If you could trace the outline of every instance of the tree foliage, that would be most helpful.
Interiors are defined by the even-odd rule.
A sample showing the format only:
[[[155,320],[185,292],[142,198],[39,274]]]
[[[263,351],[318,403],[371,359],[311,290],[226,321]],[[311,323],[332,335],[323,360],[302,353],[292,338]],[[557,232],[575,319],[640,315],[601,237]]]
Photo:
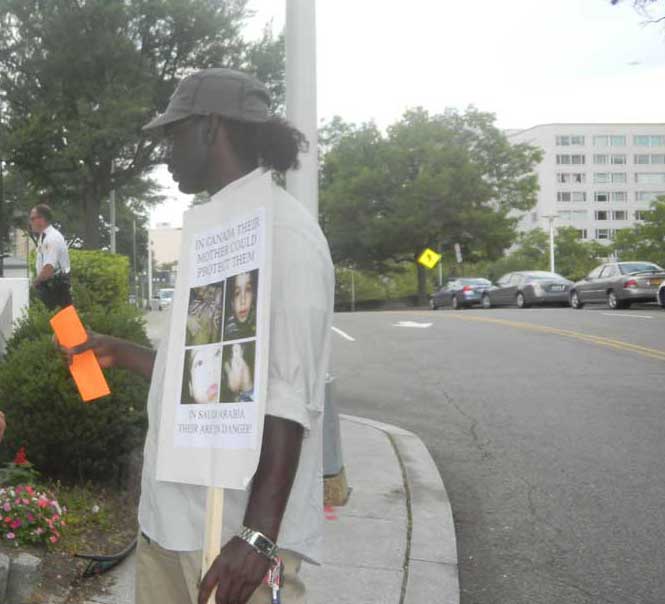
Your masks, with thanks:
[[[494,116],[470,108],[463,114],[450,110],[442,114],[432,115],[420,108],[408,112],[384,134],[372,123],[355,126],[336,118],[322,132],[323,159],[321,177],[322,223],[331,243],[334,259],[340,263],[370,269],[380,269],[387,262],[413,261],[425,247],[451,247],[456,242],[461,244],[469,261],[497,258],[514,242],[516,225],[515,210],[526,211],[535,204],[538,184],[533,168],[541,158],[541,151],[527,145],[512,145],[494,123]],[[425,297],[425,273],[420,270],[419,295]]]
[[[653,262],[665,267],[665,196],[662,196],[652,203],[650,211],[646,212],[642,223],[638,223],[631,228],[617,231],[614,244],[614,250],[619,259],[623,261],[640,260]]]
[[[257,43],[247,43],[240,33],[248,13],[246,0],[127,0],[119,3],[106,0],[0,0],[0,109],[5,126],[1,151],[29,183],[33,193],[47,198],[88,248],[98,248],[103,242],[102,204],[114,187],[127,209],[155,200],[156,186],[146,175],[163,158],[159,143],[142,137],[141,126],[165,107],[180,78],[193,70],[217,65],[255,71],[279,95],[283,87],[283,40],[267,30]]]

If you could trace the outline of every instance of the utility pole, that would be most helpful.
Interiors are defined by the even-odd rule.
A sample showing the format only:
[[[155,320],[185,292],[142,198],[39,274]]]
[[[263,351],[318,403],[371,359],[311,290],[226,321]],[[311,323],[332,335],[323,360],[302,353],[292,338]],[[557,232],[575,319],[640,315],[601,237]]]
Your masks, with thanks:
[[[111,162],[111,171],[112,187],[109,200],[110,202],[110,250],[114,255],[116,252],[116,196],[115,185],[113,181],[114,177],[115,169],[114,161]]]
[[[147,270],[148,276],[148,309],[151,309],[152,297],[152,241],[148,232],[148,266]]]
[[[4,264],[5,242],[6,226],[4,192],[3,160],[0,158],[0,278],[4,276]]]
[[[542,217],[548,219],[549,223],[549,245],[550,255],[550,272],[555,273],[555,235],[554,226],[556,218],[559,218],[557,213],[552,214],[545,215]]]
[[[308,142],[308,151],[300,155],[300,169],[287,172],[286,181],[287,190],[298,200],[318,219],[318,130],[317,105],[316,42],[316,17],[314,0],[286,0],[286,99],[287,119],[304,134]]]
[[[137,306],[138,304],[138,295],[137,280],[138,278],[137,273],[136,240],[136,221],[137,220],[133,219],[132,224],[132,256],[133,278],[133,291],[135,298]]]

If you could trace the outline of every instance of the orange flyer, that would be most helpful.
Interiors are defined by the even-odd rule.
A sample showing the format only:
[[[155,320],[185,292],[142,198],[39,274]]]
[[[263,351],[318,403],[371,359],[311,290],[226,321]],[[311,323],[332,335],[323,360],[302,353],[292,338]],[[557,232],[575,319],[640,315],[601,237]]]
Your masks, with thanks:
[[[90,402],[96,399],[110,394],[110,390],[94,352],[90,350],[73,356],[70,371],[84,402]],[[60,344],[68,349],[79,345],[86,341],[87,333],[74,307],[68,306],[51,318],[50,322]]]

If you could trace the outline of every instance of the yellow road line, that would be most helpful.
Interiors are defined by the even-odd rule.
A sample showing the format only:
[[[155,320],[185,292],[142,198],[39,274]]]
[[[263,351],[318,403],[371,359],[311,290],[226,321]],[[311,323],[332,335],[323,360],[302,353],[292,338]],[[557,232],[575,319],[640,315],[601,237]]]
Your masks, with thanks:
[[[478,317],[466,316],[459,314],[447,314],[445,318],[450,318],[464,321],[488,323],[554,335],[576,339],[600,345],[617,350],[632,352],[647,357],[659,360],[665,361],[665,350],[661,350],[642,346],[623,341],[570,330],[555,328],[536,324],[486,317]]]

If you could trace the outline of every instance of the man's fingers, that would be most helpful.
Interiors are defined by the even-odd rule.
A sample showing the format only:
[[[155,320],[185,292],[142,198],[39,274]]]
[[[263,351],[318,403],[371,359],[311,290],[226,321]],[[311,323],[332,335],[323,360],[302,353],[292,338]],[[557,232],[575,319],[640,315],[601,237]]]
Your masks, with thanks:
[[[204,577],[201,583],[199,590],[198,604],[207,604],[211,594],[213,590],[217,584],[218,580],[217,575],[214,569],[214,564],[208,571]]]

